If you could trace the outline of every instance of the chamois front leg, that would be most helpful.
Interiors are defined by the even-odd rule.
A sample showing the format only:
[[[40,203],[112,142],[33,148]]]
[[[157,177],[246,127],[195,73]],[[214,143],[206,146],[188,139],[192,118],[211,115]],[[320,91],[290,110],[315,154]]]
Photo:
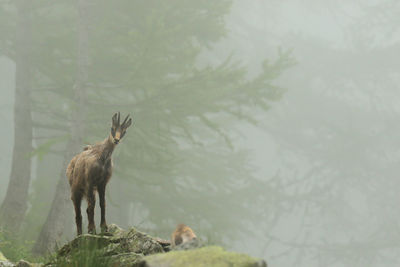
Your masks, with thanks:
[[[101,232],[103,232],[104,233],[108,231],[108,229],[105,217],[105,190],[106,186],[105,184],[98,187],[98,191],[100,203],[101,213],[101,224],[100,222]]]
[[[92,187],[90,187],[87,194],[87,199],[88,205],[87,209],[88,223],[88,233],[92,234],[96,234],[96,230],[94,220],[94,214],[95,202],[96,202],[94,190]]]
[[[77,234],[78,236],[82,234],[82,224],[81,205],[82,195],[80,192],[76,192],[72,194],[71,198],[73,202],[75,210],[75,217],[77,229]]]

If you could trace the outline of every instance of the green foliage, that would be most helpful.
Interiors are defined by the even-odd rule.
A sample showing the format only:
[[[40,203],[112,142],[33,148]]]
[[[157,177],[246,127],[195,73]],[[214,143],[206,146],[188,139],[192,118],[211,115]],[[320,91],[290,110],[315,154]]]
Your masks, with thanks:
[[[22,238],[19,238],[14,235],[9,234],[11,233],[0,232],[0,252],[2,252],[7,259],[13,262],[17,262],[21,259],[32,259],[32,256],[29,250],[33,243],[32,241],[23,240]]]
[[[67,140],[67,136],[61,136],[59,137],[46,139],[46,141],[35,148],[32,152],[31,157],[35,157],[37,156],[40,161],[43,160],[44,156],[48,154],[55,145],[61,143],[65,142]]]
[[[79,250],[75,253],[73,253],[71,257],[59,257],[55,258],[53,262],[58,266],[63,267],[71,267],[69,266],[78,267],[92,267],[96,266],[103,267],[110,266],[111,262],[111,257],[104,256],[104,251],[100,250],[98,244],[92,242],[88,242],[80,245]]]
[[[32,254],[32,248],[36,240],[30,238],[23,234],[8,233],[0,230],[0,256],[1,252],[9,261],[13,262],[17,262],[22,259],[28,261],[32,263],[37,263],[50,262],[55,258],[55,254],[49,253],[41,256]]]

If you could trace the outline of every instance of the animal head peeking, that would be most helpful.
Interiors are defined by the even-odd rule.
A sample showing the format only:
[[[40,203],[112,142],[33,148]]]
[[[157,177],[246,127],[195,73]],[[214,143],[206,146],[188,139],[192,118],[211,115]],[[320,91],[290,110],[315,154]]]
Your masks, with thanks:
[[[113,114],[112,120],[111,135],[113,140],[112,140],[114,144],[118,144],[125,134],[127,129],[132,123],[132,119],[130,118],[129,117],[129,113],[126,117],[122,123],[121,125],[120,122],[120,112]]]

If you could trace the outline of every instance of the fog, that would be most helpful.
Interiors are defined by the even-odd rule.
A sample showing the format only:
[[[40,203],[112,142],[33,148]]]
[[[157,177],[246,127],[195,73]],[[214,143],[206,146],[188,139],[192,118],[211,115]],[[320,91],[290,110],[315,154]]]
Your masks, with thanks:
[[[114,113],[132,114],[133,124],[113,153],[114,171],[106,191],[107,221],[125,228],[133,227],[167,240],[177,223],[190,225],[204,242],[265,259],[270,266],[400,266],[400,219],[397,169],[400,158],[397,137],[400,131],[396,118],[400,115],[399,67],[400,29],[398,18],[399,3],[393,0],[359,1],[272,0],[254,1],[97,1],[34,1],[0,2],[0,138],[0,204],[0,250],[11,259],[15,254],[7,245],[8,239],[30,253],[41,254],[74,237],[76,230],[65,170],[67,163],[87,145],[102,141],[110,134],[111,118]],[[100,210],[96,207],[95,221],[98,228]],[[84,211],[84,233],[88,225]]]

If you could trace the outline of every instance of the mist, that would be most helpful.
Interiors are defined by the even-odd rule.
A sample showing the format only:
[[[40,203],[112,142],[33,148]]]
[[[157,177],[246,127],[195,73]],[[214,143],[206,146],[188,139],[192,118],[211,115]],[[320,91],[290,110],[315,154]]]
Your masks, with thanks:
[[[399,56],[400,38],[398,18],[399,3],[393,0],[363,1],[280,1],[274,0],[252,1],[233,0],[209,1],[60,1],[54,2],[21,0],[16,2],[2,1],[0,5],[0,145],[0,250],[10,259],[33,254],[42,255],[76,236],[75,216],[65,169],[69,161],[87,145],[102,141],[109,136],[113,113],[132,115],[133,124],[113,153],[114,171],[106,189],[107,221],[125,228],[133,227],[168,240],[177,223],[188,224],[204,242],[265,259],[269,266],[399,266],[400,238],[399,225],[397,164],[400,159],[397,140],[400,93]],[[95,223],[99,228],[101,210],[96,206]],[[83,211],[83,230],[87,232],[87,218]]]

